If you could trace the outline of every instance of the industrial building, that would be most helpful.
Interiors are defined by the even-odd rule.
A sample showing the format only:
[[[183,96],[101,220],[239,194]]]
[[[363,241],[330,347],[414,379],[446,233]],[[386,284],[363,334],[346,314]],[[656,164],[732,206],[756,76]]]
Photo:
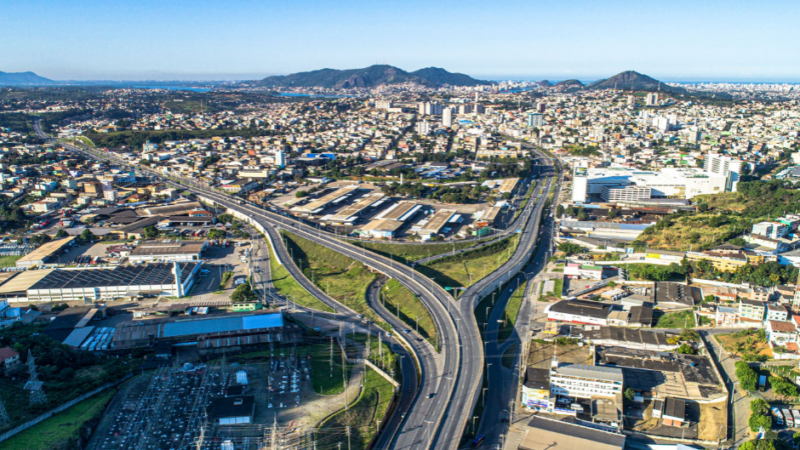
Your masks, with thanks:
[[[563,421],[536,416],[526,425],[526,431],[518,448],[522,450],[571,450],[575,449],[588,450],[620,450],[624,448],[626,439],[624,435],[601,430]]]
[[[728,184],[728,176],[691,168],[666,168],[659,171],[645,171],[620,167],[593,168],[575,167],[574,174],[572,196],[573,203],[580,204],[596,201],[639,201],[653,198],[682,199],[688,200],[698,195],[720,193],[725,192]]]
[[[423,206],[410,201],[402,201],[391,206],[374,217],[374,219],[361,228],[360,232],[374,238],[385,238],[390,239],[394,238],[397,231],[407,222],[413,218],[416,214],[422,210]]]
[[[20,272],[0,282],[0,295],[11,302],[19,302],[82,301],[89,302],[147,295],[158,295],[183,297],[193,285],[202,262],[173,262],[131,266],[120,266],[116,267],[52,269]]]
[[[384,202],[384,194],[380,193],[372,193],[361,198],[351,205],[346,206],[339,211],[335,213],[323,218],[324,221],[335,224],[351,224],[355,222],[365,210],[375,208]]]
[[[25,268],[44,265],[57,258],[59,253],[67,246],[71,245],[76,238],[76,236],[71,236],[66,238],[54,240],[47,242],[21,258],[15,262],[16,267],[25,267]]]
[[[162,261],[198,261],[202,259],[201,253],[205,250],[207,244],[205,240],[199,243],[191,242],[173,242],[150,244],[142,244],[138,246],[127,256],[130,263],[136,263]]]
[[[153,347],[157,344],[161,345],[184,346],[194,347],[205,353],[215,353],[222,350],[230,351],[252,346],[274,343],[278,344],[298,342],[302,341],[302,329],[294,324],[285,324],[281,314],[264,312],[239,315],[226,315],[222,317],[213,317],[176,319],[172,318],[137,320],[118,325],[114,337],[114,349],[118,350],[145,347]]]
[[[572,301],[565,300],[546,306],[545,311],[548,316],[548,320],[575,323],[595,325],[608,325],[608,319],[609,313],[613,310],[612,305],[591,301],[576,300]]]
[[[317,214],[321,212],[330,204],[339,204],[354,194],[358,188],[357,184],[340,188],[321,197],[312,200],[305,205],[295,207],[290,210],[303,215]]]

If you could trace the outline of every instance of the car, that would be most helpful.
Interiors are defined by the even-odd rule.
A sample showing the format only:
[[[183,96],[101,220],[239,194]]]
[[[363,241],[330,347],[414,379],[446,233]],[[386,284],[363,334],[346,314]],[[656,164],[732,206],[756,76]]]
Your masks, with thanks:
[[[314,327],[314,329],[313,330],[317,332],[321,332],[322,331],[321,327]]]
[[[403,332],[405,333],[409,333],[412,331],[409,329],[404,329]]]
[[[363,319],[364,317],[364,316],[360,314],[357,316],[359,319]]]
[[[430,399],[432,398],[437,394],[433,393],[429,393],[426,398]]]

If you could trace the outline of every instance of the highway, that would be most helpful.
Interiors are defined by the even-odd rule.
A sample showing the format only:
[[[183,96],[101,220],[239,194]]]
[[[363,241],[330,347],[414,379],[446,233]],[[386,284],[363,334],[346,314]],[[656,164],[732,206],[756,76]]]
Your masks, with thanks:
[[[443,420],[445,411],[455,389],[455,380],[461,369],[461,354],[471,354],[482,362],[482,350],[479,345],[476,351],[469,343],[460,342],[457,323],[464,323],[456,308],[449,308],[451,302],[449,294],[431,280],[418,274],[410,268],[368,251],[340,241],[333,235],[305,224],[220,193],[194,180],[177,180],[146,168],[134,166],[110,154],[105,154],[68,144],[63,144],[67,149],[85,154],[92,158],[108,159],[141,172],[164,179],[167,183],[210,199],[219,205],[248,216],[252,222],[259,224],[268,230],[282,227],[304,238],[339,252],[397,280],[416,294],[430,311],[441,337],[441,351],[436,357],[442,362],[432,363],[433,355],[423,347],[428,342],[415,344],[415,339],[410,339],[409,343],[414,349],[421,367],[421,377],[416,395],[389,448],[400,449],[432,448],[432,441]],[[292,274],[310,290],[309,282],[301,273],[294,273],[288,254],[280,255]],[[315,295],[322,299],[327,297],[318,289]],[[276,245],[276,252],[286,251],[280,245]],[[337,304],[336,309],[341,310],[342,306]]]
[[[93,158],[108,159],[138,171],[162,178],[168,183],[212,200],[219,205],[243,214],[266,229],[272,238],[282,227],[304,238],[343,254],[395,279],[415,293],[429,310],[439,332],[441,350],[437,355],[423,347],[428,343],[409,339],[420,365],[421,377],[416,395],[391,442],[386,448],[398,449],[441,448],[457,448],[469,415],[464,411],[472,411],[483,374],[483,349],[474,315],[474,297],[485,287],[503,277],[512,276],[510,269],[529,256],[535,242],[535,235],[530,229],[532,221],[527,225],[520,244],[511,259],[499,270],[472,286],[455,306],[450,295],[434,282],[411,269],[379,255],[337,240],[335,235],[227,195],[216,192],[211,187],[193,180],[171,178],[147,168],[132,165],[111,154],[105,154],[68,144],[63,144],[68,149],[86,154]],[[310,283],[291,262],[282,245],[275,246],[291,274],[306,286]],[[524,223],[534,210],[541,208],[552,180],[548,180],[542,198],[534,209],[532,201],[518,219]],[[311,284],[307,289],[321,299],[331,300]],[[336,309],[344,313],[343,307],[334,301]],[[384,319],[391,324],[393,315],[388,314]],[[36,122],[37,134],[41,130]]]

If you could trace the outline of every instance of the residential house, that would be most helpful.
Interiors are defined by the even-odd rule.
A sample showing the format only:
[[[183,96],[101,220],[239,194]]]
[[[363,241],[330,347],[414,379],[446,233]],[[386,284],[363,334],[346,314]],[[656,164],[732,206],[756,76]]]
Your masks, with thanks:
[[[742,320],[756,321],[760,323],[763,322],[766,311],[765,302],[742,299],[739,300],[739,315]]]

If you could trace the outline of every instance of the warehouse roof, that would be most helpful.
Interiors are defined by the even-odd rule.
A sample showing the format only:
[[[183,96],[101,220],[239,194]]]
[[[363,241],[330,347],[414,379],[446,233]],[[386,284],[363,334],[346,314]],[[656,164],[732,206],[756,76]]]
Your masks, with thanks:
[[[0,285],[0,294],[8,294],[27,291],[30,287],[46,276],[51,273],[54,269],[47,269],[45,270],[31,270],[13,273],[13,276],[8,279]]]
[[[583,450],[603,450],[622,449],[625,444],[625,436],[582,426],[572,423],[535,416],[528,424],[528,429],[519,445],[520,450],[569,450],[579,448]]]
[[[391,232],[394,232],[402,226],[404,222],[398,220],[386,219],[377,219],[371,221],[361,228],[361,231]]]
[[[200,253],[203,248],[204,243],[168,243],[170,244],[152,245],[141,245],[137,247],[131,252],[131,256],[144,256],[167,255],[188,255]]]
[[[212,400],[208,413],[210,417],[217,419],[221,418],[244,417],[251,417],[254,413],[255,407],[254,396],[246,396],[235,397],[220,397]]]
[[[334,221],[345,221],[350,217],[358,215],[364,210],[380,200],[384,197],[383,193],[376,192],[367,195],[361,198],[351,205],[346,206],[334,214],[330,216],[329,220]]]
[[[71,236],[66,238],[53,240],[42,245],[28,254],[19,259],[16,263],[18,267],[22,266],[26,263],[30,264],[39,262],[50,256],[74,240],[77,236]]]
[[[623,374],[621,369],[613,367],[601,366],[595,366],[580,364],[567,364],[565,365],[561,365],[555,370],[559,375],[568,376],[591,379],[595,379],[623,383]]]
[[[251,315],[245,316],[186,320],[171,322],[164,324],[162,337],[173,337],[200,334],[230,331],[282,327],[283,325],[283,319],[281,314],[269,313],[270,314]]]
[[[554,312],[574,315],[587,316],[597,318],[607,318],[612,305],[590,301],[575,300],[571,301],[564,300],[553,304],[549,308],[549,312]]]
[[[164,285],[174,284],[173,264],[148,264],[135,266],[119,266],[111,269],[107,268],[91,269],[54,269],[28,289],[33,290],[83,288],[119,286]],[[181,278],[185,280],[199,263],[189,262],[178,263],[181,270]]]

